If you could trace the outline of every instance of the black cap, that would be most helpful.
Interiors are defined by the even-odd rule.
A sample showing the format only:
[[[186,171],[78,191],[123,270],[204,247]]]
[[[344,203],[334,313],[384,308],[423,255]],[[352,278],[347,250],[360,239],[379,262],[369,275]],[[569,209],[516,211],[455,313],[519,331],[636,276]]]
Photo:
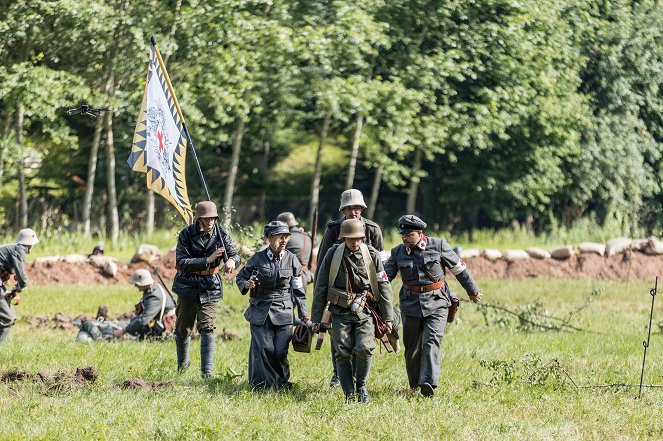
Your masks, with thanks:
[[[427,224],[422,220],[418,217],[414,215],[404,215],[398,219],[399,234],[407,234],[413,231],[420,231],[426,228]]]
[[[291,234],[290,230],[288,226],[285,222],[279,221],[272,221],[264,226],[264,235],[268,238],[280,234]]]

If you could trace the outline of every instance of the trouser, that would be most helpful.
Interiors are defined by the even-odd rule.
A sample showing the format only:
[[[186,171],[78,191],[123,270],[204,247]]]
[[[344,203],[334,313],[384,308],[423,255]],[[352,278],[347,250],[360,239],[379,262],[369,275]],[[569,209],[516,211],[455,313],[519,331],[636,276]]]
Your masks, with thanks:
[[[290,370],[287,356],[292,334],[292,325],[274,325],[268,315],[264,325],[250,324],[251,342],[250,346],[248,375],[249,383],[256,389],[286,386],[290,377]]]
[[[189,364],[189,353],[190,337],[193,332],[194,324],[201,336],[201,371],[204,376],[212,376],[214,365],[215,340],[214,336],[215,322],[218,310],[218,302],[213,302],[201,303],[199,298],[192,298],[179,296],[176,312],[177,319],[175,326],[175,332],[177,352],[177,358],[178,368],[186,368]]]
[[[6,328],[0,328],[0,343],[1,343],[5,342],[10,330],[10,328],[8,327]]]
[[[449,308],[440,308],[427,317],[416,317],[402,313],[403,331],[402,335],[405,352],[406,369],[410,387],[415,388],[424,383],[429,383],[433,388],[437,387],[440,370],[441,358],[441,343],[444,333]]]
[[[0,285],[0,328],[7,329],[14,325],[17,318],[15,312],[10,303],[7,297],[7,291],[4,286]]]
[[[353,379],[353,368],[352,361],[354,355],[356,382],[357,388],[365,386],[367,382],[373,352],[376,346],[374,332],[374,325],[372,317],[368,314],[362,313],[358,315],[352,314],[348,308],[345,313],[332,312],[332,325],[333,345],[336,351],[336,366],[340,383],[346,396],[352,395],[356,389]]]

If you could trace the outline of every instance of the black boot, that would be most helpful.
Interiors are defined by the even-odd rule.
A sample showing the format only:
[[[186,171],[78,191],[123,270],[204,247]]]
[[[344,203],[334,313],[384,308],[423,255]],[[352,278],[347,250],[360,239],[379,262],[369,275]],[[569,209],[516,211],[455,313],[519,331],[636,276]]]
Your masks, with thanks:
[[[372,357],[362,359],[358,357],[355,359],[356,377],[357,401],[364,403],[369,403],[369,395],[366,386],[368,376],[372,362]]]
[[[213,333],[202,333],[201,336],[201,376],[204,378],[211,378],[213,374],[214,368],[215,341],[215,337]]]
[[[182,338],[176,335],[175,341],[176,339],[177,366],[178,372],[183,372],[188,368],[190,364],[189,355],[190,337]]]
[[[354,384],[352,372],[352,364],[349,360],[347,361],[337,361],[338,377],[346,399],[346,401],[354,401]]]

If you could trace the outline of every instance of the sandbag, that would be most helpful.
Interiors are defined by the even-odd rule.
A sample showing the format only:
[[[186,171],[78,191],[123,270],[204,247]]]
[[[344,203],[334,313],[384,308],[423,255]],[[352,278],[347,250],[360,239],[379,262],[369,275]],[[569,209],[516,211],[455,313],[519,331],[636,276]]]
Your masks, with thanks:
[[[459,257],[462,259],[468,259],[481,256],[481,250],[479,249],[464,249],[460,251]]]
[[[161,254],[160,250],[156,246],[148,244],[141,244],[137,249],[136,253],[132,258],[131,263],[143,262],[150,263],[160,258]]]
[[[574,250],[572,246],[568,245],[566,246],[560,247],[553,249],[550,253],[552,258],[562,260],[570,258],[574,253]]]
[[[71,254],[67,255],[61,256],[61,261],[69,263],[80,263],[87,262],[88,258],[86,255],[80,254]]]
[[[606,246],[607,245],[599,243],[591,242],[584,242],[578,245],[578,249],[581,254],[597,254],[602,256],[605,254]]]
[[[658,255],[663,254],[663,242],[654,236],[651,236],[648,240],[647,245],[643,251],[647,254],[652,255]]]
[[[530,247],[525,250],[528,255],[532,258],[539,259],[543,259],[550,258],[551,254],[546,250],[541,248],[534,247]]]
[[[627,238],[616,238],[608,241],[606,247],[605,255],[609,257],[614,255],[623,253],[631,249],[632,240]]]
[[[642,251],[647,247],[648,247],[648,239],[634,239],[632,242],[631,246],[631,250]]]
[[[53,255],[55,256],[49,256],[39,257],[34,260],[34,263],[39,263],[37,264],[46,263],[53,263],[61,260],[61,256],[57,255]]]
[[[503,254],[503,259],[507,261],[508,262],[512,262],[520,260],[525,260],[530,258],[529,254],[524,250],[519,250],[507,249]]]
[[[502,258],[502,254],[499,250],[493,249],[485,249],[483,252],[483,256],[489,260],[494,261]]]

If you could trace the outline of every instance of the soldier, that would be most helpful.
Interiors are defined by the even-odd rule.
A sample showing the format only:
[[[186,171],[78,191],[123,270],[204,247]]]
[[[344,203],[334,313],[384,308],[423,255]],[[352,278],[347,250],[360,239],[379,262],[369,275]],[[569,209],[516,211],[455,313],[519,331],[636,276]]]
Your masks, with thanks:
[[[244,315],[246,319],[250,323],[251,339],[249,358],[249,382],[254,389],[291,388],[289,363],[287,358],[292,332],[294,302],[297,306],[299,319],[305,324],[308,320],[306,297],[301,279],[302,268],[296,256],[285,248],[291,235],[287,223],[279,221],[273,221],[265,225],[264,232],[269,242],[269,247],[254,254],[239,272],[235,281],[244,296],[250,289],[249,306]]]
[[[384,248],[384,243],[381,229],[378,224],[368,219],[361,217],[361,211],[367,207],[362,194],[359,190],[354,189],[345,190],[341,195],[339,211],[343,213],[344,217],[328,222],[323,238],[318,251],[318,257],[319,261],[323,260],[328,250],[335,244],[343,242],[339,235],[341,224],[347,219],[360,219],[364,225],[366,233],[365,238],[365,244],[374,247],[378,252],[383,252]],[[331,353],[333,368],[333,375],[330,382],[330,387],[337,387],[340,385],[337,371],[335,363],[335,349],[332,339]],[[316,281],[321,266],[319,264],[316,269]]]
[[[27,288],[27,277],[24,266],[25,258],[25,254],[30,253],[31,249],[38,241],[35,231],[31,229],[27,228],[19,231],[16,242],[12,244],[0,246],[0,343],[5,341],[9,333],[10,327],[14,325],[16,318],[15,312],[11,306],[12,299],[17,302],[20,298],[19,293]],[[15,279],[17,283],[11,291],[7,293],[6,283],[12,275],[15,275]]]
[[[298,223],[293,213],[289,212],[283,212],[277,216],[276,220],[284,222],[288,225],[291,236],[287,244],[286,249],[295,255],[299,261],[302,267],[303,290],[306,292],[308,284],[313,281],[313,275],[310,268],[310,261],[313,244],[313,240],[310,234],[298,227]]]
[[[223,296],[222,284],[218,272],[218,268],[224,259],[224,251],[228,257],[223,266],[225,273],[231,273],[239,262],[240,258],[228,233],[215,225],[218,219],[216,206],[211,200],[197,203],[195,210],[194,223],[183,229],[179,235],[176,251],[176,266],[177,270],[172,289],[179,297],[176,312],[177,317],[175,334],[176,340],[178,370],[182,371],[190,365],[189,354],[190,337],[195,323],[201,336],[201,372],[203,378],[209,378],[213,375],[214,365],[215,339],[214,334],[218,305]]]
[[[137,335],[142,338],[149,335],[156,337],[162,336],[163,334],[172,332],[172,326],[175,322],[175,310],[176,306],[173,300],[164,287],[154,281],[149,270],[145,269],[138,269],[133,273],[131,281],[143,294],[140,302],[136,307],[136,316],[132,317],[128,324],[125,328],[114,330],[114,337],[120,337],[127,333],[131,335]]]
[[[445,268],[449,269],[466,291],[473,302],[478,303],[481,298],[481,294],[468,268],[444,239],[425,236],[422,230],[428,225],[415,215],[405,215],[398,220],[399,228],[403,243],[391,250],[391,256],[385,264],[385,271],[390,281],[394,279],[400,270],[403,284],[399,293],[405,352],[406,367],[410,388],[419,387],[422,396],[431,397],[438,384],[441,359],[440,343],[443,337],[451,301],[449,288],[445,280]]]
[[[387,329],[391,332],[393,319],[392,290],[384,271],[380,254],[374,247],[364,244],[365,230],[364,224],[358,219],[348,219],[343,222],[340,229],[340,236],[344,243],[332,246],[321,262],[315,284],[312,314],[314,331],[318,329],[325,307],[329,301],[332,320],[333,344],[336,348],[336,365],[341,386],[348,401],[352,400],[356,392],[358,401],[366,403],[370,400],[366,385],[375,346],[375,339],[373,318],[364,305],[367,297],[371,297],[374,303],[378,305],[381,317],[386,323]],[[355,361],[356,384],[353,384],[353,373],[352,358],[354,354]]]

